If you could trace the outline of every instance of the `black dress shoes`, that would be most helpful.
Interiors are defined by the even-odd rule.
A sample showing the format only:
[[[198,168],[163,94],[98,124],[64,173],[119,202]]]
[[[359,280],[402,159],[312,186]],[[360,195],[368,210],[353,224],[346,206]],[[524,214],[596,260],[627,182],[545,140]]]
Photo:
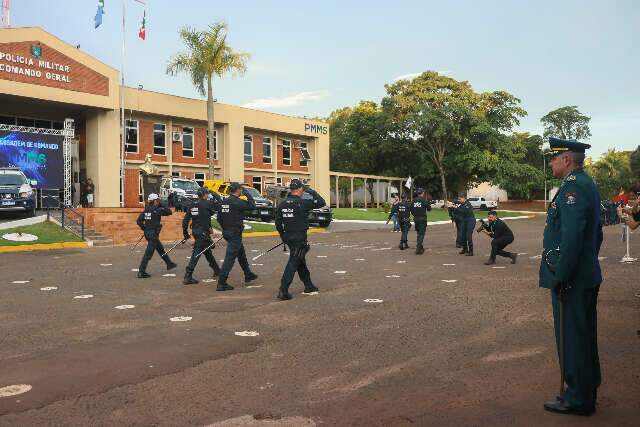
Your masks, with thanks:
[[[595,407],[573,407],[571,406],[563,400],[556,399],[555,401],[549,401],[544,404],[544,409],[547,411],[562,414],[572,415],[587,416],[591,416],[595,411]]]

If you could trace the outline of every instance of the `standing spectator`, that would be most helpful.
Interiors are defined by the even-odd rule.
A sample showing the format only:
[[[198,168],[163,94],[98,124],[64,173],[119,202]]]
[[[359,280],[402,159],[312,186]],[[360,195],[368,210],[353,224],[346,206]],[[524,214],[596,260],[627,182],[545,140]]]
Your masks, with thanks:
[[[393,213],[391,218],[393,222],[393,228],[392,232],[400,232],[400,224],[398,220],[398,216],[397,212]],[[392,198],[393,198],[391,207],[393,212],[393,207],[395,207],[400,201],[400,200],[397,193],[393,193]]]
[[[87,207],[92,208],[94,207],[94,198],[95,186],[91,178],[88,178],[86,184],[85,188],[86,194],[87,203]]]
[[[83,178],[80,183],[80,202],[82,207],[85,208],[87,207],[87,203],[86,186],[86,182]]]

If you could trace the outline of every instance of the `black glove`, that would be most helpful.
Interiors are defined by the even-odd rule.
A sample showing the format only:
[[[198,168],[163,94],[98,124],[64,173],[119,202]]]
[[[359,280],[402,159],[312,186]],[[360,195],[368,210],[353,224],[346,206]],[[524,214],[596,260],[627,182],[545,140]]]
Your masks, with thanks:
[[[190,234],[189,233],[185,231],[184,233],[183,231],[183,236],[184,240],[189,240],[190,236]]]

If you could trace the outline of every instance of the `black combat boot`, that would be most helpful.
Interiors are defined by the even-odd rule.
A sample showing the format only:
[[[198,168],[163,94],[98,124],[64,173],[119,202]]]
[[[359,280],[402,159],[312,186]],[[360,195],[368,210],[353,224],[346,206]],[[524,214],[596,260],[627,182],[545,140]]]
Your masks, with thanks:
[[[292,298],[291,294],[288,293],[288,290],[284,290],[283,288],[280,288],[278,293],[277,298],[283,301],[289,300],[293,299]]]
[[[258,275],[252,272],[248,275],[245,275],[245,284],[248,284],[253,281],[257,279],[258,277]]]
[[[462,249],[459,253],[460,254],[466,254],[467,252],[467,248],[465,244],[464,246],[463,244]]]
[[[190,285],[199,283],[200,282],[192,277],[192,272],[186,272],[183,281],[183,285]]]
[[[473,256],[474,254],[473,249],[473,245],[469,245],[468,248],[468,250],[465,255],[468,256]]]
[[[423,254],[424,252],[424,248],[422,246],[418,246],[416,249],[416,254],[419,255]]]
[[[234,287],[226,283],[227,278],[225,277],[220,277],[219,281],[216,288],[216,291],[229,291],[234,289]]]
[[[139,271],[137,275],[137,278],[148,278],[152,276],[144,271]]]
[[[305,285],[305,288],[303,292],[305,294],[311,294],[315,292],[319,292],[319,289],[315,286],[312,284],[308,284],[310,285]]]
[[[168,260],[166,264],[167,268],[168,272],[169,271],[176,268],[177,266],[178,265],[170,260]]]
[[[491,257],[483,264],[487,265],[491,265],[495,264],[495,258]]]
[[[517,259],[518,255],[517,253],[513,253],[510,255],[511,261],[512,259],[511,264],[516,264]]]

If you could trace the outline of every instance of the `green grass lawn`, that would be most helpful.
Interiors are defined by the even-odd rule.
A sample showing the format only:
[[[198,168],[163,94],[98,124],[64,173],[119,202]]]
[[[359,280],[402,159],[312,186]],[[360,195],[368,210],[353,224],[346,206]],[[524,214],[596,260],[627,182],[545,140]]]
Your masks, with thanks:
[[[14,246],[34,244],[41,244],[67,242],[72,242],[81,241],[81,239],[75,235],[61,228],[60,226],[50,222],[45,222],[41,223],[9,229],[0,230],[0,246]],[[18,232],[32,234],[37,236],[38,240],[27,242],[17,242],[4,239],[2,235],[13,233],[17,233]]]
[[[386,214],[382,208],[368,208],[366,211],[358,208],[339,208],[335,209],[332,209],[333,217],[334,219],[355,220],[371,220],[386,221],[388,217],[388,212]],[[444,209],[432,209],[428,214],[428,221],[436,221],[449,220],[448,212]],[[509,212],[498,211],[498,215],[501,217],[505,217],[520,216],[521,214]],[[486,218],[487,211],[475,211],[476,218]]]
[[[254,222],[250,222],[245,220],[245,225],[249,225],[252,229],[245,229],[243,233],[260,232],[269,232],[276,231],[275,225],[272,223]],[[216,219],[212,219],[212,225],[216,230],[221,230],[220,226]]]

